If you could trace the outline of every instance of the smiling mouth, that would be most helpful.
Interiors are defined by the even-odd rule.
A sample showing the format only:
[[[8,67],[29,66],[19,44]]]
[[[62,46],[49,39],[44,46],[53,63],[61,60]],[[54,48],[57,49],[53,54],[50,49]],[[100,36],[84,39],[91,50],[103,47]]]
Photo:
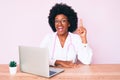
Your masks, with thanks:
[[[59,32],[63,31],[63,27],[58,27],[58,29],[57,27],[58,31],[61,31]]]

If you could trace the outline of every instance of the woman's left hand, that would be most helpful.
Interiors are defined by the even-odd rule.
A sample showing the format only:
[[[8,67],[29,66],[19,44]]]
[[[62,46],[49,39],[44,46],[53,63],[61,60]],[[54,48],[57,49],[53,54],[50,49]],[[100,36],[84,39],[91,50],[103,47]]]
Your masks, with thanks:
[[[83,24],[81,19],[80,21],[80,26],[77,28],[76,33],[81,37],[82,41],[82,43],[86,44],[87,42],[87,37],[86,39],[87,31],[85,28],[84,26],[83,28]]]

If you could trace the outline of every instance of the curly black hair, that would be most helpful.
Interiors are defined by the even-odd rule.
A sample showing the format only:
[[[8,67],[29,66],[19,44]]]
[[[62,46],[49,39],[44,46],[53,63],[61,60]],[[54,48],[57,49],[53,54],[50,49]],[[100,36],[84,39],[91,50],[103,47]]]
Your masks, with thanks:
[[[59,3],[55,4],[55,7],[54,5],[50,11],[48,18],[48,21],[50,26],[54,32],[56,32],[55,25],[55,17],[59,14],[64,14],[66,17],[67,15],[68,21],[70,23],[70,27],[68,29],[69,32],[74,32],[77,28],[77,21],[78,23],[77,13],[71,8],[72,7],[62,3],[57,4]]]

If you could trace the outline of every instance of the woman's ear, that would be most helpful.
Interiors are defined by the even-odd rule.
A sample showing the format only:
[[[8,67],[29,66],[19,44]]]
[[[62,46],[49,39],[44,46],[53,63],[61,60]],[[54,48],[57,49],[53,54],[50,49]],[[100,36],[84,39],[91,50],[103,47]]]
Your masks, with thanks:
[[[67,26],[70,27],[70,24]]]

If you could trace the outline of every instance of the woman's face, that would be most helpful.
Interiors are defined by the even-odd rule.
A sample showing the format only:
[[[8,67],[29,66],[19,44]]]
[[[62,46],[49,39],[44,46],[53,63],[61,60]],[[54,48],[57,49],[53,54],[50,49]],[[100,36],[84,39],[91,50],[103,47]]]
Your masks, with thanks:
[[[60,14],[56,16],[55,19],[55,27],[58,35],[63,35],[68,34],[68,28],[70,27],[70,23],[68,21],[67,15],[66,17],[64,14]]]

